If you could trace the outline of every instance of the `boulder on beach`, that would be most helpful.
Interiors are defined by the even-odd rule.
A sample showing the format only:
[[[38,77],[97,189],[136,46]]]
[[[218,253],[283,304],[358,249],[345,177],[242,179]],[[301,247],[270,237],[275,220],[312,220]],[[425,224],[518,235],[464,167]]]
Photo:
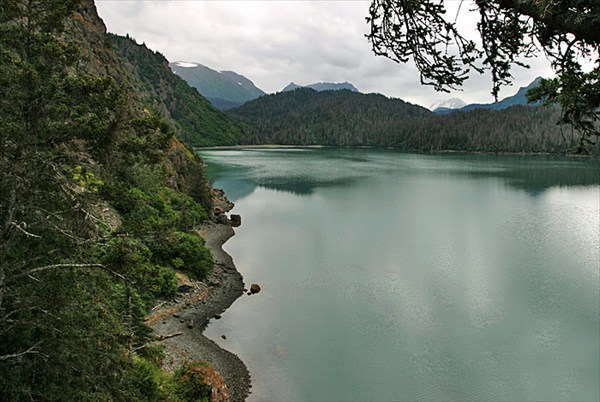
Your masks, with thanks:
[[[187,293],[193,290],[193,286],[186,284],[185,284],[178,286],[177,291],[177,292],[182,293]]]
[[[251,285],[250,289],[250,293],[252,294],[256,294],[260,292],[261,288],[258,284],[255,283]]]

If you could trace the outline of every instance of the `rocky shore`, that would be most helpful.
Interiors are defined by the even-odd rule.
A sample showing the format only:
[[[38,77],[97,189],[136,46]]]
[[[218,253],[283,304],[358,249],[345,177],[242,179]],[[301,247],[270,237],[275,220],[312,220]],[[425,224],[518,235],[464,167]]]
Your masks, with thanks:
[[[210,320],[220,316],[244,291],[243,277],[236,269],[230,256],[222,250],[222,245],[235,234],[230,220],[223,219],[224,212],[229,210],[232,206],[224,197],[222,192],[218,192],[216,206],[211,220],[200,225],[199,231],[213,255],[215,263],[214,269],[204,281],[194,281],[178,273],[179,289],[174,299],[159,302],[148,316],[146,322],[154,331],[155,337],[165,348],[165,357],[162,368],[167,371],[174,371],[187,361],[200,360],[208,362],[220,375],[224,381],[217,380],[213,388],[213,401],[220,400],[244,401],[249,394],[250,384],[250,375],[245,365],[236,355],[221,348],[214,342],[204,336],[203,332]]]

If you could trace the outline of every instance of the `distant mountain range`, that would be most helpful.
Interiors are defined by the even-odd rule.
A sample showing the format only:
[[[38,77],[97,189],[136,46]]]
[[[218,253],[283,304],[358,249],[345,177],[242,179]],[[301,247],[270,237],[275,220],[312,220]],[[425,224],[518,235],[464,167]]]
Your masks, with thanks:
[[[294,90],[300,88],[307,88],[315,90],[319,92],[321,91],[338,90],[348,90],[352,92],[359,92],[357,88],[352,85],[352,84],[347,82],[339,83],[321,82],[303,86],[298,85],[292,82],[280,91],[282,92],[286,92]]]
[[[180,62],[169,63],[173,72],[182,78],[191,86],[197,89],[199,93],[209,100],[215,107],[221,110],[225,110],[237,107],[250,100],[256,99],[260,96],[265,95],[265,92],[255,86],[253,82],[244,76],[231,71],[217,71],[198,63]]]
[[[435,114],[447,114],[459,111],[468,111],[478,109],[485,109],[500,110],[517,105],[528,105],[527,101],[526,96],[527,91],[538,86],[542,78],[538,76],[534,81],[527,86],[519,89],[515,95],[507,97],[497,102],[484,104],[477,103],[465,105],[463,101],[457,98],[450,99],[450,100],[433,104],[430,108]],[[462,101],[463,105],[458,107]],[[537,105],[536,103],[529,105]]]

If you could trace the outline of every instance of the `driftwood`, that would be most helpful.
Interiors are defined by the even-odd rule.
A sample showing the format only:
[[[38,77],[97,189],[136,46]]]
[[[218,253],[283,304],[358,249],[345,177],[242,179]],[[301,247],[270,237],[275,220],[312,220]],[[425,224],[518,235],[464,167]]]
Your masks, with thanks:
[[[159,335],[155,336],[155,340],[160,341],[179,336],[183,334],[183,332],[177,332],[175,333],[163,335]]]
[[[161,303],[152,308],[152,311],[154,311],[162,306],[168,302],[166,301],[165,301]]]

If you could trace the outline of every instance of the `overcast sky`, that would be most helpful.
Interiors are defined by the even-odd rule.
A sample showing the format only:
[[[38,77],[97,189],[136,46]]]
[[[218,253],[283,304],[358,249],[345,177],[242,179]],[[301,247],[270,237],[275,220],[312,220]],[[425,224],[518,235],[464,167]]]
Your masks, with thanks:
[[[369,28],[365,21],[370,2],[361,0],[341,1],[161,1],[96,0],[98,11],[110,32],[123,35],[128,34],[151,49],[159,51],[170,61],[198,62],[216,70],[231,70],[245,76],[264,91],[270,93],[279,91],[290,82],[303,85],[319,82],[350,82],[363,93],[376,92],[428,107],[435,101],[458,97],[469,103],[478,102],[485,103],[492,102],[490,77],[473,73],[462,91],[449,94],[436,92],[431,87],[421,86],[418,73],[412,64],[401,65],[385,58],[374,56],[365,35]],[[525,86],[538,76],[551,76],[551,71],[545,58],[530,61],[531,69],[514,68],[515,84],[503,90],[500,97],[513,95],[520,86]],[[459,23],[467,26],[473,17],[466,13],[468,7],[463,6]],[[458,1],[449,1],[448,7],[456,6]]]

